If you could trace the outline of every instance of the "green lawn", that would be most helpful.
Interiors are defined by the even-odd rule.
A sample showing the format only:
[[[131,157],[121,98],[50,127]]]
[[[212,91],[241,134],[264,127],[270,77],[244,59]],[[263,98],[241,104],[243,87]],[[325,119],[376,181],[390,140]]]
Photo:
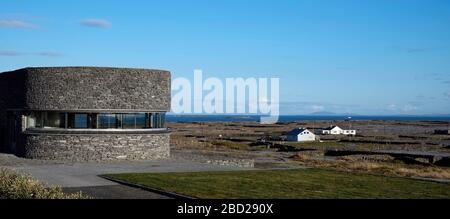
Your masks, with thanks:
[[[173,173],[139,173],[106,175],[109,177],[150,187],[198,198],[237,199],[267,199],[271,198],[282,199],[325,198],[450,198],[450,184],[439,183],[395,177],[389,177],[367,174],[342,172],[317,169],[307,169],[303,170],[272,170],[217,172]]]

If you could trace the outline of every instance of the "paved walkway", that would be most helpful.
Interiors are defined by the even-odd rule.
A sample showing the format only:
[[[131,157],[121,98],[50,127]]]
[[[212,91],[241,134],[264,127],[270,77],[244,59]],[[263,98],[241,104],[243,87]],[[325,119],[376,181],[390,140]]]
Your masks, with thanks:
[[[73,163],[57,161],[52,161],[34,160],[19,158],[13,155],[0,153],[0,167],[12,169],[22,173],[28,174],[48,186],[57,186],[62,187],[64,191],[71,193],[80,191],[94,198],[107,199],[154,199],[169,198],[169,197],[137,188],[130,187],[113,182],[100,177],[98,175],[120,173],[131,173],[144,172],[148,173],[155,172],[188,172],[211,171],[250,170],[254,168],[245,168],[215,165],[194,161],[179,156],[175,156],[170,159],[165,160],[147,161],[122,161],[99,163]],[[257,168],[279,168],[270,164],[266,167],[265,163],[270,161],[261,161]]]
[[[23,159],[9,154],[0,154],[0,167],[3,167],[16,170],[16,171],[30,175],[41,182],[49,186],[58,186],[67,188],[74,187],[87,187],[106,186],[119,185],[115,183],[97,176],[97,175],[118,173],[155,172],[186,172],[209,171],[244,170],[244,168],[222,166],[196,162],[179,158],[175,158],[163,160],[147,161],[121,161],[102,163],[72,163],[52,161],[44,161]]]

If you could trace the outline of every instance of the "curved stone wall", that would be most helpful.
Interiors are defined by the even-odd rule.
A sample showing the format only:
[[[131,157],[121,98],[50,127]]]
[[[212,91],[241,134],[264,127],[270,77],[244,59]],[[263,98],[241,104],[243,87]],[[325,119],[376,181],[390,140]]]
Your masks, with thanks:
[[[170,111],[170,72],[159,70],[133,69],[123,68],[105,68],[83,67],[66,67],[64,68],[27,68],[22,70],[26,74],[25,85],[26,95],[24,108],[34,110],[104,110],[151,111]]]
[[[76,162],[97,161],[120,160],[147,160],[168,158],[170,155],[170,133],[146,134],[60,134],[26,133],[24,136],[24,143],[20,153],[24,158],[51,160],[71,161]]]
[[[0,152],[13,153],[26,158],[74,161],[94,161],[123,159],[134,160],[141,160],[163,158],[169,157],[170,150],[169,133],[153,130],[137,132],[98,132],[78,133],[70,132],[55,133],[45,128],[40,132],[33,132],[27,124],[27,116],[33,111],[50,111],[84,113],[125,113],[148,112],[157,113],[170,111],[170,72],[161,70],[117,68],[81,67],[56,67],[40,68],[26,68],[0,74]]]

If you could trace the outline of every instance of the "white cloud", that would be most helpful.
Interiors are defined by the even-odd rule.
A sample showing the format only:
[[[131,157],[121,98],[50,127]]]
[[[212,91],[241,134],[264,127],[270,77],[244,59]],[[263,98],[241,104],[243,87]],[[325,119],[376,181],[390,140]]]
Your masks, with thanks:
[[[85,19],[80,22],[81,25],[89,27],[100,28],[111,28],[112,26],[112,25],[109,21],[101,19]]]
[[[49,51],[30,53],[21,52],[10,50],[0,50],[0,56],[17,56],[32,55],[36,56],[53,57],[61,57],[65,55],[63,53],[55,52],[49,52]]]
[[[0,20],[0,27],[11,28],[31,29],[38,29],[39,27],[39,26],[25,21],[19,20]]]

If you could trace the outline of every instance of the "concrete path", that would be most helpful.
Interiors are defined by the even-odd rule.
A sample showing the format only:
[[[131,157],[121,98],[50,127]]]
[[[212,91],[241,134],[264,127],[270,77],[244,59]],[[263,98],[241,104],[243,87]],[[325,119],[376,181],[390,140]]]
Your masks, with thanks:
[[[29,175],[48,186],[57,186],[62,187],[64,191],[69,193],[82,192],[94,198],[101,199],[165,199],[169,197],[154,192],[119,184],[100,177],[98,175],[120,173],[135,173],[144,172],[148,173],[165,172],[190,172],[213,171],[252,170],[255,168],[246,168],[230,166],[225,166],[210,164],[193,159],[188,159],[192,155],[188,152],[173,152],[174,156],[170,159],[165,160],[147,161],[121,161],[98,163],[75,163],[56,161],[33,160],[20,158],[10,154],[0,154],[0,169],[2,167],[15,170]],[[293,168],[284,162],[280,165],[272,159],[269,159],[265,155],[260,157],[268,159],[259,159],[255,169],[276,169]]]
[[[66,188],[75,187],[86,187],[107,186],[118,185],[117,183],[98,177],[98,175],[115,173],[162,172],[186,172],[209,171],[244,170],[244,168],[230,167],[207,164],[200,163],[187,160],[177,159],[173,159],[150,161],[121,161],[105,163],[65,163],[50,161],[36,161],[18,158],[11,155],[6,155],[0,154],[0,167],[4,167],[28,174],[45,184],[49,186],[58,186]]]

